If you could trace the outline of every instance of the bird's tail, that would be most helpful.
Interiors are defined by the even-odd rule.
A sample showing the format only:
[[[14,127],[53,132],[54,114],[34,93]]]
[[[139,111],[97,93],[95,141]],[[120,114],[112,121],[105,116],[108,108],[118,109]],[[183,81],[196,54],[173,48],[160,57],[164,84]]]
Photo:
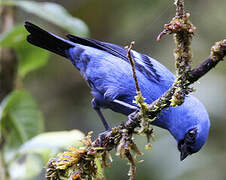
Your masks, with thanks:
[[[75,46],[75,45],[73,42],[66,40],[46,31],[35,25],[29,22],[25,22],[25,27],[30,34],[30,35],[27,36],[27,41],[32,44],[36,46],[40,47],[53,52],[64,57],[68,58],[67,54],[67,50]]]

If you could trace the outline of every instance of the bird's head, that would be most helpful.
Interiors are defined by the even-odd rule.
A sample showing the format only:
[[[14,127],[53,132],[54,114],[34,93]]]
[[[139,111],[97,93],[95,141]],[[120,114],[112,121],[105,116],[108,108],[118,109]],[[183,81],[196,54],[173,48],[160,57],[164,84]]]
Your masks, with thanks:
[[[181,154],[180,155],[180,160],[183,161],[187,156],[197,152],[200,150],[206,141],[208,134],[208,128],[200,131],[198,128],[194,127],[187,131],[187,132],[184,136],[184,138],[178,141],[178,150],[179,150]]]
[[[181,153],[180,157],[181,161],[185,159],[188,155],[190,155],[199,151],[205,143],[209,134],[210,122],[208,114],[205,108],[201,102],[196,98],[192,96],[191,96],[187,98],[182,106],[177,107],[179,111],[179,115],[177,116],[177,120],[175,121],[173,131],[171,131],[171,132],[177,141],[178,145],[178,149]]]

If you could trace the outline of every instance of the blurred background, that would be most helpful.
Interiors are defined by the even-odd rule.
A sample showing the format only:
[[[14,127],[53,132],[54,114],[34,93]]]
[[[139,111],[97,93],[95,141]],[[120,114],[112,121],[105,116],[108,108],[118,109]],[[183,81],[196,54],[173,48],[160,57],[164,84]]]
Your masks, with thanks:
[[[144,159],[144,162],[137,164],[137,170],[136,179],[143,180],[186,180],[190,179],[197,180],[222,180],[226,179],[226,121],[225,113],[226,107],[226,62],[223,62],[194,85],[196,89],[194,95],[198,97],[206,107],[209,113],[211,121],[211,127],[208,141],[202,150],[198,153],[189,157],[185,161],[180,162],[175,140],[171,137],[167,131],[154,127],[156,139],[153,143],[153,151],[144,150],[145,141],[145,137],[139,137],[136,141],[144,155],[137,159]],[[168,23],[175,14],[175,8],[173,1],[155,0],[116,0],[112,1],[100,0],[55,0],[49,2],[57,2],[66,8],[72,15],[81,19],[87,24],[90,32],[90,37],[99,40],[110,42],[124,46],[134,40],[136,44],[134,49],[142,53],[144,53],[156,59],[174,72],[174,59],[173,55],[174,43],[172,36],[165,36],[159,44],[155,40],[159,32],[161,32],[164,24]],[[25,79],[24,84],[24,88],[29,90],[38,102],[39,108],[44,114],[45,125],[46,131],[50,131],[78,129],[85,133],[93,130],[96,137],[104,129],[97,115],[91,107],[90,103],[92,98],[89,89],[79,73],[70,62],[63,58],[53,54],[46,66],[30,73]],[[185,2],[186,8],[191,14],[191,19],[193,23],[197,28],[192,45],[193,55],[193,66],[197,65],[209,55],[210,49],[214,42],[225,38],[226,34],[226,24],[225,13],[226,1],[220,0],[191,0]],[[114,160],[111,168],[105,169],[106,178],[109,180],[120,179],[128,179],[127,175],[128,169],[127,162],[116,157],[114,151],[112,154]],[[39,25],[48,30],[63,36],[67,33],[59,28],[43,20],[19,10],[17,14],[16,22],[20,23],[27,20]],[[104,114],[109,123],[113,126],[127,119],[126,117],[115,113],[108,110],[104,110]]]

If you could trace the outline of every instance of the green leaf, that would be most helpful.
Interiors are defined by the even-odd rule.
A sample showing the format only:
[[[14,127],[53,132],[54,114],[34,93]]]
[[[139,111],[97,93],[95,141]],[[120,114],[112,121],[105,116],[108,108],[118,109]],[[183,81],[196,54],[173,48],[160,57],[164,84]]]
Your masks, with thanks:
[[[68,147],[71,146],[80,147],[83,145],[79,140],[83,139],[84,135],[81,131],[77,130],[73,130],[69,131],[65,131],[53,132],[43,133],[33,138],[21,146],[19,150],[20,154],[34,153],[39,154],[41,155],[45,163],[48,162],[49,159],[54,156],[58,153],[64,150]]]
[[[83,139],[84,135],[81,131],[77,130],[70,130],[72,131],[67,131],[51,132],[39,134],[28,141],[19,148],[19,154],[17,160],[12,162],[9,166],[9,173],[12,180],[29,179],[38,175],[41,171],[50,158],[55,157],[58,153],[63,151],[70,146],[80,147],[83,145],[79,140]]]
[[[13,29],[10,31],[6,33],[1,35],[0,38],[0,45],[3,46],[8,47],[12,47],[16,48],[17,47],[21,45],[19,44],[27,38],[25,37],[29,34],[25,31],[25,27],[24,29],[23,25],[18,25],[20,26],[17,26]]]
[[[28,140],[35,136],[43,131],[43,121],[41,113],[39,111],[36,103],[30,94],[25,91],[15,91],[8,95],[5,99],[0,106],[0,122],[2,134],[5,139],[4,150],[3,148],[5,161],[8,162],[14,159],[19,147]]]
[[[21,8],[29,13],[35,14],[37,16],[49,21],[50,22],[70,32],[71,33],[81,36],[86,36],[89,34],[87,25],[82,21],[81,20],[70,15],[65,8],[60,5],[56,3],[48,2],[46,2],[24,1],[20,0],[21,1],[13,1],[3,2],[3,4],[11,5],[15,5]]]
[[[8,170],[10,176],[10,180],[26,180],[30,179],[30,180],[39,175],[44,166],[44,163],[42,159],[39,155],[35,154],[30,154],[21,157],[14,161],[9,165]]]
[[[28,34],[23,25],[19,25],[14,28],[14,29],[0,37],[0,46],[14,48],[14,49],[17,53],[18,56],[19,66],[18,70],[19,76],[23,77],[28,73],[31,71],[41,67],[45,65],[47,62],[49,56],[49,52],[41,49],[37,47],[30,45],[26,40],[26,38]]]

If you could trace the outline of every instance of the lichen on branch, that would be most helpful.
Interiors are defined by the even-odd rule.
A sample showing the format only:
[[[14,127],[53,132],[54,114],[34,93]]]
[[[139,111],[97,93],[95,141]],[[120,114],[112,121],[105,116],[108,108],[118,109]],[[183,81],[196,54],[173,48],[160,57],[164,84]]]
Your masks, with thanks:
[[[97,164],[100,159],[101,156],[105,156],[103,149],[104,148],[93,147],[92,145],[91,136],[92,132],[91,132],[81,141],[84,145],[84,146],[79,148],[73,147],[74,146],[68,148],[68,150],[62,153],[58,154],[58,157],[50,160],[47,166],[46,179],[49,180],[54,180],[63,179],[65,178],[70,180],[91,179],[96,179],[100,180],[104,179],[104,177],[101,171],[98,171],[98,166]]]
[[[127,55],[132,68],[133,76],[135,83],[136,87],[136,91],[137,95],[134,98],[133,103],[138,104],[136,105],[140,108],[139,112],[141,119],[140,118],[140,123],[139,130],[137,127],[137,134],[142,134],[146,135],[148,143],[145,147],[147,148],[145,149],[151,150],[152,146],[150,142],[150,138],[152,137],[153,133],[153,129],[151,126],[151,122],[155,120],[156,118],[151,119],[148,117],[148,113],[149,109],[148,110],[148,105],[145,101],[146,97],[145,99],[142,95],[142,93],[139,87],[138,79],[136,75],[136,73],[135,64],[131,54],[132,53],[131,51],[135,43],[134,41],[130,43],[130,45],[125,47],[127,50]]]

